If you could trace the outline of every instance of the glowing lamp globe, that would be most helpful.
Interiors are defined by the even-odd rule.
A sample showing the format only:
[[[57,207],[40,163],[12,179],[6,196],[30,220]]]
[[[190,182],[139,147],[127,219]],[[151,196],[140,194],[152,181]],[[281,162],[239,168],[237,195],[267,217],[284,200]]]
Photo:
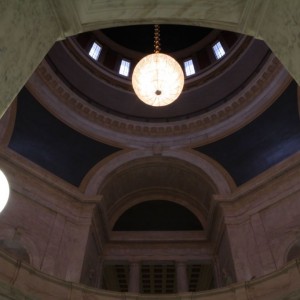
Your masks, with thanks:
[[[155,53],[146,56],[140,60],[133,71],[132,80],[133,89],[140,100],[149,105],[154,106],[165,106],[172,103],[178,98],[183,88],[184,82],[184,75],[181,67],[177,61],[168,55],[160,53]]]
[[[9,196],[9,185],[6,177],[2,171],[0,169],[0,213],[3,210],[8,200]]]

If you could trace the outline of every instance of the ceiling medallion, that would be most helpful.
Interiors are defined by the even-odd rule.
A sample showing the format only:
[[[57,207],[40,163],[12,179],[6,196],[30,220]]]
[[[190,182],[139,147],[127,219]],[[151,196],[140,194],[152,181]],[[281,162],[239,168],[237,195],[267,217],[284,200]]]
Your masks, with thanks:
[[[160,53],[159,25],[155,25],[154,36],[154,54],[148,55],[140,60],[133,71],[132,80],[133,89],[140,100],[144,102],[145,104],[156,107],[169,105],[177,99],[181,93],[184,83],[184,75],[181,67],[175,59],[168,55]]]

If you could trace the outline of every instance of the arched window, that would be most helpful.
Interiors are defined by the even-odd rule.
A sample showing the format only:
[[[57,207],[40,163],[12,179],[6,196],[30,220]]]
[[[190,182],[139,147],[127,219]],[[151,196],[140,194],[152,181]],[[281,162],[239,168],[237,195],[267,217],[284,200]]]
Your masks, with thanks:
[[[300,258],[300,240],[299,240],[293,244],[293,245],[289,250],[287,254],[286,261],[287,259],[287,263],[288,262],[295,259]]]
[[[121,215],[114,226],[113,230],[116,231],[178,231],[201,230],[203,229],[202,225],[196,216],[191,211],[179,204],[170,201],[158,200],[153,200],[151,201],[147,201],[136,205],[130,208]]]
[[[9,255],[13,257],[18,260],[28,262],[26,263],[30,263],[30,259],[27,251],[22,245],[19,241],[13,240],[0,240],[0,249],[7,253]]]

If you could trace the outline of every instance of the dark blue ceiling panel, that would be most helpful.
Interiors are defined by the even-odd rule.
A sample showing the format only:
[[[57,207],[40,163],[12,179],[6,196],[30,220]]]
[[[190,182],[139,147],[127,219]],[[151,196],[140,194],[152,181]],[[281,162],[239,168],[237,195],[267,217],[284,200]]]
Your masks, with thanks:
[[[13,134],[8,147],[61,178],[78,187],[86,174],[96,163],[120,149],[98,142],[79,133],[67,126],[52,115],[38,103],[25,87],[18,96],[17,113],[15,125]]]
[[[242,184],[293,154],[300,150],[300,127],[299,114],[297,100],[297,84],[293,81],[286,90],[272,106],[255,120],[237,132],[223,139],[208,145],[207,145],[195,149],[213,158],[226,168],[238,185]]]

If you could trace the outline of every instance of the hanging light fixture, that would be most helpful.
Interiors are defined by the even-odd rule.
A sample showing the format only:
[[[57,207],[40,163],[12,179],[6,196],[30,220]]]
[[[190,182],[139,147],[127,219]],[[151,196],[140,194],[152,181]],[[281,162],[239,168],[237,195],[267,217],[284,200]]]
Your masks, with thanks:
[[[6,177],[4,173],[3,173],[0,168],[0,213],[3,210],[8,200],[9,196],[9,185]]]
[[[164,106],[172,103],[178,98],[183,88],[184,82],[184,75],[181,67],[177,61],[168,55],[160,53],[160,38],[159,25],[155,25],[154,36],[154,53],[146,56],[140,60],[133,71],[132,80],[133,89],[140,100],[149,105],[154,106]]]

